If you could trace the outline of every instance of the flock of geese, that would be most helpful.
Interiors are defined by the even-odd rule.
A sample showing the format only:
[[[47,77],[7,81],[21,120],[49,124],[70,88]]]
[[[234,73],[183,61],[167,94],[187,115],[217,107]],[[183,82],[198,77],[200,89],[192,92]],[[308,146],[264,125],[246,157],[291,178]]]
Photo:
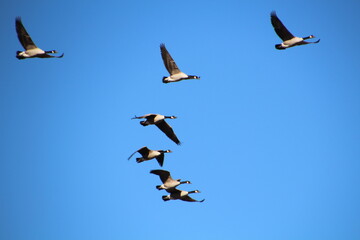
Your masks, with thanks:
[[[162,183],[162,184],[155,187],[159,190],[166,190],[170,195],[163,195],[162,198],[164,201],[173,200],[179,200],[191,202],[202,202],[206,199],[200,200],[196,200],[190,197],[189,194],[201,192],[199,190],[189,191],[180,190],[175,188],[182,184],[190,184],[190,181],[181,181],[181,179],[173,179],[169,171],[158,169],[156,170],[151,170],[150,173],[153,174],[158,175]],[[64,54],[58,56],[50,55],[58,52],[55,50],[45,51],[36,46],[23,25],[20,17],[17,17],[15,21],[17,35],[19,40],[25,51],[17,51],[16,56],[19,60],[29,58],[62,58]],[[304,41],[315,37],[313,34],[306,37],[296,37],[288,30],[277,16],[275,11],[270,13],[271,19],[271,23],[277,35],[281,38],[283,42],[275,45],[275,48],[279,50],[284,50],[291,47],[302,45],[319,43],[320,40],[313,42]],[[200,77],[195,75],[188,75],[180,70],[168,51],[165,46],[165,44],[161,44],[160,47],[161,54],[165,67],[170,75],[162,78],[162,82],[165,83],[178,82],[183,80],[200,79]],[[160,129],[171,140],[178,145],[182,144],[171,127],[164,119],[176,119],[176,116],[166,116],[159,114],[147,114],[142,116],[131,118],[134,119],[147,119],[139,122],[143,126],[154,125]],[[152,150],[145,146],[134,152],[128,159],[129,160],[134,154],[139,153],[142,157],[136,158],[137,163],[154,159],[158,160],[158,164],[162,167],[164,163],[164,154],[173,152],[170,150]]]

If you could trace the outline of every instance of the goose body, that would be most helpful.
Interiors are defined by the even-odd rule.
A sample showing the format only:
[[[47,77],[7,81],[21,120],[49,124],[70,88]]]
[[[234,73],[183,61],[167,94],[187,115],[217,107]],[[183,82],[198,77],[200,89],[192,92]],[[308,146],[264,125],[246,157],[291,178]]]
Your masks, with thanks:
[[[138,152],[139,153],[143,156],[140,158],[136,158],[137,163],[141,163],[141,162],[150,160],[156,158],[160,166],[163,166],[164,158],[164,153],[169,153],[173,151],[169,150],[152,150],[146,147],[142,147],[129,156],[128,160],[130,160],[133,155]]]
[[[167,118],[171,119],[175,119],[178,117],[172,116],[166,116],[158,114],[147,114],[139,117],[135,116],[135,117],[131,119],[146,119],[145,121],[141,121],[140,123],[142,126],[155,125],[163,132],[173,141],[177,144],[180,145],[181,143],[177,137],[171,126],[164,120]]]
[[[63,54],[59,56],[54,56],[47,54],[50,53],[57,53],[57,50],[45,51],[37,47],[32,40],[30,36],[23,25],[20,17],[17,17],[15,21],[16,29],[17,34],[19,41],[25,50],[26,51],[17,51],[17,55],[15,56],[19,59],[34,58],[36,57],[41,58],[59,58],[63,57],[64,54]]]
[[[162,185],[158,185],[155,187],[159,190],[166,189],[164,190],[170,191],[176,187],[181,184],[189,184],[192,182],[188,181],[181,181],[181,179],[176,179],[176,180],[172,178],[169,171],[163,170],[151,170],[150,173],[154,174],[159,176],[163,184]]]
[[[160,45],[161,54],[164,64],[168,72],[169,72],[170,76],[166,77],[163,77],[162,82],[163,80],[163,83],[177,82],[182,80],[193,79],[200,79],[200,77],[193,75],[188,75],[181,71],[180,70],[171,56],[167,50],[164,43]]]
[[[281,44],[276,44],[275,47],[276,49],[281,50],[292,47],[302,45],[319,43],[320,39],[314,42],[311,42],[303,41],[308,39],[315,38],[315,37],[316,36],[312,35],[305,37],[297,37],[295,36],[288,30],[277,16],[275,11],[271,12],[271,22],[274,28],[274,29],[277,34],[283,41]]]
[[[196,200],[190,197],[189,194],[195,193],[199,193],[201,192],[197,190],[193,191],[187,191],[179,190],[175,188],[170,193],[170,195],[163,195],[162,198],[164,201],[175,200],[179,200],[191,202],[203,202],[205,199],[198,201],[200,200]]]

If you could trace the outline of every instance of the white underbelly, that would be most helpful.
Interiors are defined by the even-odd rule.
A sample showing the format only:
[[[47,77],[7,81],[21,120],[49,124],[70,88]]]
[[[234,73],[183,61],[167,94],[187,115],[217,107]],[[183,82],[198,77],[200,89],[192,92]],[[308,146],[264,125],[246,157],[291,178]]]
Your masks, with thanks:
[[[27,50],[19,54],[20,55],[26,57],[31,57],[39,54],[43,54],[46,52],[38,48],[34,48],[34,49]]]
[[[168,77],[167,80],[170,81],[175,81],[186,78],[189,76],[185,74],[186,73],[181,72],[180,73],[174,74]]]
[[[303,39],[298,37],[295,37],[291,39],[283,42],[283,46],[291,46],[300,42],[304,40]]]
[[[156,151],[151,151],[150,153],[149,151],[148,158],[154,158],[160,155],[162,153],[160,153]]]

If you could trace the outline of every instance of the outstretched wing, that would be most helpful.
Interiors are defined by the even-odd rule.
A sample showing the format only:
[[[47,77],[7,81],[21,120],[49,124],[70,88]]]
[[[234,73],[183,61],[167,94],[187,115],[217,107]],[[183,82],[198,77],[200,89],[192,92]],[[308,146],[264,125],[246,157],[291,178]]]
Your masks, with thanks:
[[[176,74],[181,72],[179,68],[177,66],[175,62],[167,50],[165,46],[165,44],[160,44],[161,55],[165,66],[170,75]]]
[[[132,118],[130,119],[141,119],[146,118],[147,120],[154,119],[155,118],[157,114],[147,114],[145,115],[137,117],[139,116],[135,116]]]
[[[139,152],[143,157],[147,157],[149,152],[150,152],[150,148],[149,150],[146,146],[144,147],[143,147],[136,151]]]
[[[163,153],[158,156],[156,158],[158,162],[161,167],[163,166],[164,158],[164,154]]]
[[[58,56],[54,56],[46,54],[44,54],[37,57],[41,58],[62,58],[64,56],[64,52],[62,55]]]
[[[302,45],[311,44],[315,44],[320,42],[320,39],[314,42],[311,42],[303,41],[297,44],[298,45]]]
[[[198,201],[200,200],[196,200],[192,198],[188,195],[187,195],[183,197],[182,196],[181,200],[191,202],[203,202],[205,199]]]
[[[17,17],[16,20],[16,30],[18,38],[21,44],[25,50],[28,50],[37,48],[37,47],[32,40],[30,36],[27,32],[24,26],[23,25],[20,17]]]
[[[159,170],[151,170],[150,173],[154,174],[159,176],[162,182],[165,183],[170,177],[171,179],[170,173],[169,171],[163,170],[157,169]]]
[[[182,144],[181,143],[175,134],[171,126],[164,120],[163,121],[157,122],[156,125],[159,129],[163,132],[173,141],[178,145]]]
[[[275,11],[274,11],[272,12],[271,13],[271,22],[273,26],[275,31],[280,38],[284,41],[292,39],[294,37],[288,30],[280,20],[277,16]]]
[[[130,160],[133,155],[138,152],[142,155],[143,155],[150,151],[147,147],[143,147],[133,153],[128,157],[128,160]]]

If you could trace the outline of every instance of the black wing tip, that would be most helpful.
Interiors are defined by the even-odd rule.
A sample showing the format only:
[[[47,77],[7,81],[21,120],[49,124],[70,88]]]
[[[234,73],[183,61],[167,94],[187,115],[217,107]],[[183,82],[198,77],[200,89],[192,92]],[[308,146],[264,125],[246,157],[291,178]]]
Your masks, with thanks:
[[[153,174],[158,175],[155,173],[159,170],[157,169],[153,170],[151,170],[150,173]]]
[[[271,17],[277,17],[276,11],[274,10],[272,12],[271,10],[271,14],[270,12]]]
[[[163,173],[169,173],[170,175],[170,172],[166,170],[160,169],[154,169],[149,172],[152,174],[154,174],[160,176],[162,172]]]
[[[206,200],[204,199],[201,200],[197,202],[204,202]]]
[[[63,54],[59,56],[55,56],[58,58],[62,58],[64,55],[64,53],[61,53]]]
[[[165,44],[163,43],[161,43],[160,46],[161,49],[165,48]]]
[[[163,168],[164,160],[165,159],[158,159],[156,158],[157,161],[161,168],[162,166]],[[159,174],[159,176],[160,176],[160,175]]]

